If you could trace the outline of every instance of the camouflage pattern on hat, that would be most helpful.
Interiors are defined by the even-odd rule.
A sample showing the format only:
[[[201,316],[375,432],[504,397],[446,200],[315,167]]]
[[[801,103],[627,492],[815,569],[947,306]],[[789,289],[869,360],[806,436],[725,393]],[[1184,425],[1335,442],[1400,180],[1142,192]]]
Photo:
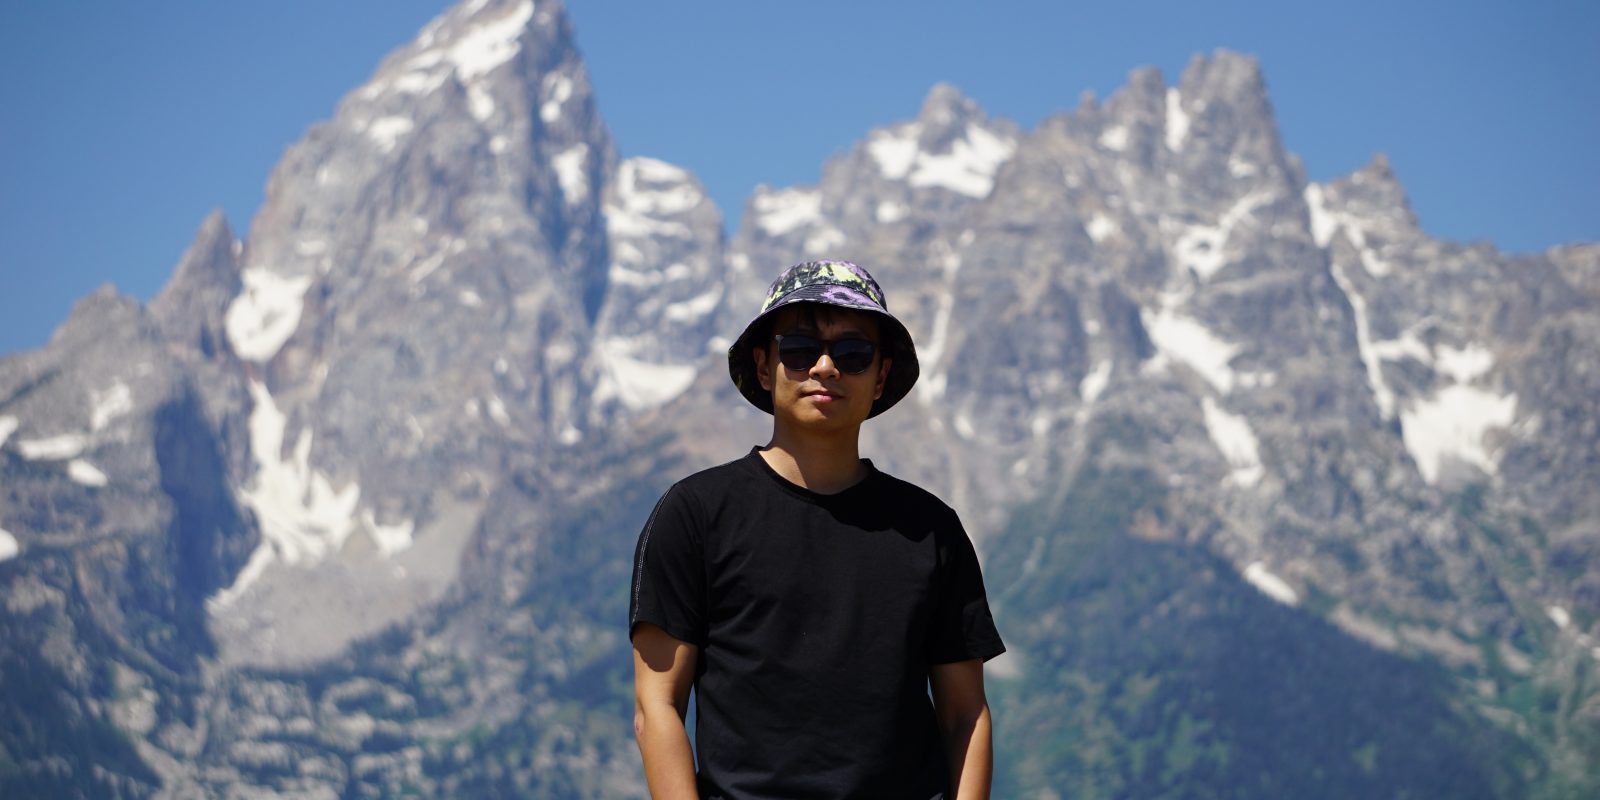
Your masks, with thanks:
[[[849,261],[820,260],[801,263],[787,269],[770,286],[762,308],[728,350],[730,376],[741,395],[758,408],[772,414],[771,395],[761,388],[750,351],[754,343],[751,338],[761,321],[781,307],[802,302],[810,302],[874,313],[880,318],[883,355],[893,360],[883,394],[874,404],[868,418],[887,410],[907,394],[918,377],[919,368],[914,346],[908,331],[888,310],[883,291],[867,270]]]
[[[887,308],[882,289],[866,270],[849,261],[813,261],[796,265],[788,269],[771,284],[761,311],[762,315],[782,304],[794,293],[812,287],[820,287],[823,291],[811,299],[828,304],[886,313]]]

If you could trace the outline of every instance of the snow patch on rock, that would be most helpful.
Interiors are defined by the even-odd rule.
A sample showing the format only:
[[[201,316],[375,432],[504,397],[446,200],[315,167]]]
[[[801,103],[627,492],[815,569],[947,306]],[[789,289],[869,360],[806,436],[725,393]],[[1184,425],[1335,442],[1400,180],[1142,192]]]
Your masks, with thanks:
[[[413,544],[414,520],[406,519],[394,525],[383,525],[377,522],[375,514],[371,509],[362,509],[360,516],[379,552],[386,556],[391,556],[410,548]]]
[[[17,417],[8,415],[0,416],[0,447],[3,447],[6,442],[9,438],[17,429],[20,423]]]
[[[261,528],[261,542],[232,585],[210,599],[213,608],[225,607],[246,590],[271,563],[312,565],[338,553],[352,533],[364,528],[381,553],[387,555],[410,547],[411,521],[378,527],[369,509],[358,514],[361,487],[353,482],[337,490],[329,478],[309,464],[314,433],[303,429],[289,454],[282,452],[288,420],[262,382],[252,380],[249,389],[254,404],[247,424],[256,471],[239,493],[240,503],[254,512]]]
[[[1117,125],[1105,130],[1098,139],[1098,143],[1103,147],[1109,150],[1120,152],[1126,149],[1130,138],[1128,130],[1123,126]]]
[[[88,446],[89,438],[86,434],[76,433],[68,433],[41,439],[18,440],[17,447],[23,457],[29,460],[44,460],[55,461],[75,458]]]
[[[453,75],[464,84],[469,84],[469,109],[479,121],[486,120],[494,107],[492,98],[473,84],[474,79],[493,71],[511,60],[521,49],[520,37],[534,13],[533,3],[529,0],[519,4],[500,18],[472,26],[446,46],[434,47],[443,21],[442,17],[423,30],[416,41],[423,49],[403,64],[396,76],[376,79],[360,90],[359,97],[373,101],[390,91],[408,95],[428,94],[434,91]],[[469,7],[465,12],[468,17],[477,12]]]
[[[962,412],[956,416],[953,421],[953,426],[960,437],[967,439],[973,439],[976,434],[975,429],[969,416]]]
[[[491,393],[485,405],[492,420],[503,427],[508,427],[512,424],[512,420],[509,414],[504,402],[497,394]]]
[[[922,151],[917,141],[922,127],[916,123],[909,123],[891,131],[878,131],[867,143],[867,152],[877,164],[882,175],[891,180],[905,179],[911,186],[920,188],[939,187],[977,198],[986,197],[992,189],[995,172],[1015,153],[1016,142],[975,124],[968,124],[962,136],[951,143],[949,152],[935,154]]]
[[[1152,342],[1161,355],[1185,364],[1194,370],[1220,393],[1229,394],[1235,383],[1237,377],[1229,364],[1240,349],[1238,345],[1224,341],[1198,321],[1180,314],[1177,309],[1178,300],[1167,295],[1156,312],[1141,308],[1141,318]]]
[[[1322,186],[1311,182],[1304,191],[1304,197],[1308,207],[1310,226],[1314,241],[1319,247],[1326,248],[1330,243],[1333,235],[1337,230],[1339,223],[1327,208]]]
[[[895,131],[882,131],[874,133],[866,146],[868,153],[876,162],[883,177],[893,180],[903,179],[909,172],[916,159],[918,151],[917,140],[918,127],[913,123]]]
[[[685,224],[659,217],[684,213],[694,208],[704,200],[704,194],[694,183],[687,172],[671,164],[647,158],[629,158],[618,166],[614,195],[604,208],[608,231],[615,237],[637,237],[666,236],[683,239],[691,236],[691,231]]]
[[[0,562],[4,562],[16,557],[20,552],[20,544],[14,535],[0,527]]]
[[[846,243],[847,238],[843,232],[829,224],[819,228],[807,236],[802,248],[805,253],[810,256],[823,256]]]
[[[1264,563],[1260,561],[1256,561],[1247,566],[1243,574],[1244,578],[1261,592],[1277,602],[1290,606],[1296,606],[1299,601],[1298,594],[1282,579],[1268,570]]]
[[[1168,88],[1166,95],[1166,125],[1165,138],[1168,149],[1175,152],[1180,151],[1187,136],[1191,120],[1182,107],[1182,100],[1180,91],[1176,88]]]
[[[649,287],[681,281],[690,277],[691,269],[686,264],[676,262],[661,270],[636,270],[627,268],[624,264],[630,261],[636,262],[640,259],[634,257],[638,251],[626,252],[633,248],[629,248],[619,255],[619,261],[612,264],[608,273],[608,281],[614,285],[638,287]]]
[[[909,184],[915,187],[940,187],[976,198],[986,197],[992,191],[995,175],[1000,167],[1015,154],[1016,144],[1014,140],[1001,137],[977,125],[968,125],[964,137],[953,142],[949,153],[941,154],[917,153],[914,167],[908,179]]]
[[[1120,227],[1106,215],[1096,212],[1085,226],[1085,231],[1095,243],[1101,243],[1120,231]]]
[[[67,466],[67,473],[69,478],[82,485],[95,488],[106,486],[109,480],[105,473],[86,460],[79,458],[70,461]]]
[[[1516,419],[1517,397],[1512,393],[1499,394],[1486,387],[1471,385],[1490,372],[1495,360],[1489,348],[1472,342],[1458,348],[1440,344],[1431,352],[1410,330],[1399,339],[1371,344],[1371,349],[1377,358],[1409,357],[1433,367],[1435,374],[1447,380],[1445,385],[1426,398],[1412,399],[1400,413],[1402,439],[1425,481],[1436,485],[1446,458],[1452,458],[1469,464],[1491,475],[1497,471],[1497,457],[1483,441],[1489,430],[1509,427]],[[1379,377],[1374,386],[1387,417],[1397,402]],[[1361,318],[1358,314],[1358,334],[1362,332]]]
[[[116,419],[134,410],[131,389],[120,380],[102,392],[96,392],[91,395],[91,431],[99,431]],[[3,443],[4,436],[0,434],[0,443]],[[0,422],[1,429],[4,422]]]
[[[243,289],[226,310],[224,322],[226,333],[235,353],[244,359],[259,362],[269,361],[284,345],[297,327],[303,310],[304,295],[313,280],[308,276],[286,277],[264,268],[249,268],[241,273]]]
[[[681,365],[661,363],[657,360],[645,360],[632,357],[634,350],[632,343],[622,338],[613,338],[600,341],[597,349],[604,372],[595,396],[597,402],[615,398],[633,413],[661,406],[681,395],[692,384],[697,373],[697,367],[692,364]]]
[[[1359,358],[1365,367],[1368,383],[1383,418],[1388,420],[1394,416],[1395,398],[1393,391],[1389,388],[1382,372],[1382,355],[1372,339],[1366,301],[1336,259],[1330,269],[1334,281],[1345,295],[1351,307],[1355,325]]]
[[[1091,371],[1080,381],[1079,393],[1083,403],[1088,404],[1095,402],[1107,386],[1112,373],[1113,363],[1110,359],[1103,359],[1097,363]]]
[[[492,116],[496,106],[493,98],[484,86],[474,82],[468,86],[467,94],[468,108],[473,117],[481,122],[488,122]]]
[[[1485,374],[1492,368],[1494,360],[1491,351],[1485,346],[1473,343],[1469,343],[1460,349],[1447,346],[1439,346],[1436,350],[1434,364],[1437,371],[1449,376],[1457,383],[1468,383]]]
[[[350,521],[356,510],[360,489],[354,483],[336,491],[327,477],[310,466],[309,459],[314,436],[310,429],[302,430],[291,453],[284,455],[283,448],[287,420],[263,384],[257,381],[251,384],[250,391],[254,404],[248,423],[251,445],[257,471],[243,492],[244,504],[255,510],[262,523],[263,544],[274,546],[278,556],[286,563],[321,559],[341,546],[351,530]]]
[[[1202,400],[1204,422],[1209,436],[1222,454],[1230,467],[1230,473],[1226,481],[1245,488],[1255,487],[1263,476],[1264,470],[1259,454],[1258,440],[1244,417],[1227,412],[1209,396]]]
[[[579,143],[556,155],[551,161],[564,197],[569,204],[581,203],[588,195],[588,183],[586,167],[589,147],[585,144]]]
[[[401,116],[385,116],[371,122],[366,129],[367,136],[374,142],[381,152],[388,153],[393,151],[402,137],[410,133],[414,128],[414,122],[409,118]]]
[[[562,107],[572,95],[574,83],[570,77],[560,72],[553,72],[546,76],[543,82],[545,99],[540,108],[540,118],[544,123],[549,124],[554,122],[560,118],[562,111]]]
[[[1173,250],[1179,264],[1193,271],[1202,280],[1208,280],[1225,265],[1223,248],[1238,225],[1252,214],[1257,208],[1274,199],[1270,191],[1254,191],[1240,199],[1223,214],[1216,225],[1188,225],[1176,239]]]
[[[813,224],[821,219],[821,194],[816,190],[791,188],[782,190],[762,192],[756,195],[753,202],[757,225],[770,236],[781,236],[804,226]]]
[[[449,76],[449,71],[434,71],[418,70],[405,73],[395,78],[387,85],[394,90],[403,94],[424,95],[430,93],[439,87]]]
[[[1416,334],[1415,330],[1406,330],[1398,339],[1384,340],[1379,340],[1372,342],[1373,351],[1377,356],[1386,360],[1400,360],[1406,358],[1412,358],[1424,363],[1431,363],[1432,356],[1427,346]]]
[[[1558,629],[1564,630],[1569,627],[1571,621],[1569,612],[1565,608],[1558,606],[1550,606],[1545,609],[1548,616]]]
[[[624,160],[618,170],[618,194],[625,198],[630,209],[647,214],[677,214],[690,211],[703,201],[705,195],[692,183],[692,176],[680,167],[650,158],[637,157]]]
[[[919,348],[924,377],[917,384],[926,388],[917,390],[918,401],[926,406],[942,397],[947,383],[947,376],[941,363],[948,341],[955,308],[955,296],[952,288],[963,264],[960,254],[946,242],[937,242],[934,247],[934,256],[943,273],[942,288],[938,294],[931,333],[925,345]]]
[[[1424,480],[1431,484],[1437,483],[1445,458],[1454,458],[1472,465],[1491,475],[1497,471],[1497,459],[1484,442],[1484,436],[1489,430],[1508,427],[1515,419],[1517,400],[1514,394],[1500,395],[1482,388],[1458,384],[1443,389],[1426,399],[1413,402],[1409,408],[1401,412],[1402,438],[1406,448],[1416,462]]]
[[[671,322],[695,322],[703,319],[717,309],[723,299],[723,287],[715,286],[705,292],[687,300],[667,304],[662,310],[662,319]]]
[[[1374,277],[1386,277],[1392,270],[1392,266],[1380,257],[1379,253],[1368,244],[1362,222],[1355,217],[1335,211],[1329,208],[1321,185],[1313,183],[1307,186],[1303,195],[1308,208],[1313,238],[1319,247],[1326,248],[1330,245],[1333,236],[1341,230],[1356,249],[1364,269]]]
[[[459,78],[465,82],[490,72],[512,59],[520,50],[520,36],[533,16],[534,6],[532,0],[527,0],[516,6],[503,17],[471,28],[443,52],[443,58],[453,64]]]

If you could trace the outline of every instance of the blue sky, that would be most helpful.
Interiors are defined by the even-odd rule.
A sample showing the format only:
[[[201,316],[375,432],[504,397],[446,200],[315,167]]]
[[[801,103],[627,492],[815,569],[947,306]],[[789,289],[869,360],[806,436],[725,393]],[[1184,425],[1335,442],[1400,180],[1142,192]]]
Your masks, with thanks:
[[[951,82],[991,113],[1032,128],[1043,118],[1073,109],[1084,90],[1106,98],[1140,65],[1157,66],[1173,84],[1192,55],[1226,47],[1260,58],[1286,146],[1301,157],[1312,180],[1342,176],[1385,152],[1426,230],[1435,236],[1523,253],[1600,236],[1600,2],[1022,2],[812,2],[801,4],[716,0],[677,4],[569,0],[568,9],[604,115],[622,154],[658,157],[694,170],[732,221],[753,186],[813,183],[823,162],[876,127],[912,117],[934,82]],[[208,211],[220,207],[241,236],[260,203],[266,178],[283,151],[372,73],[382,55],[405,42],[448,4],[439,0],[281,0],[255,2],[65,0],[0,6],[0,355],[41,346],[77,300],[105,282],[146,301],[162,287]]]

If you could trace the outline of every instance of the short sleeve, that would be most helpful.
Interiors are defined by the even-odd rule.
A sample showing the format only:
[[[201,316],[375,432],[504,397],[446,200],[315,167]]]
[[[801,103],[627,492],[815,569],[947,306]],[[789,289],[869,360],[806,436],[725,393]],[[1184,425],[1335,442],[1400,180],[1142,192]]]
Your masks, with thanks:
[[[979,563],[973,546],[958,520],[953,520],[950,527],[940,532],[939,596],[935,606],[934,629],[929,639],[927,659],[930,664],[950,663],[977,658],[986,661],[1006,651],[996,627],[987,600]]]
[[[687,492],[679,485],[668,490],[657,503],[640,534],[636,548],[630,605],[629,636],[640,622],[654,624],[679,641],[704,646],[706,638],[705,572],[700,529]]]

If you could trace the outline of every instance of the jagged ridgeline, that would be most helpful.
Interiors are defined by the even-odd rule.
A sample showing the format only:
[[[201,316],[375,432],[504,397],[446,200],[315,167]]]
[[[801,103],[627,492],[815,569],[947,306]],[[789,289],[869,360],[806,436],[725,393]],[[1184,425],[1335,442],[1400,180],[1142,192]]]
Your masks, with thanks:
[[[719,213],[687,168],[617,155],[559,3],[479,0],[447,10],[287,152],[244,239],[218,215],[207,220],[167,287],[146,307],[107,288],[84,300],[44,349],[0,360],[0,796],[643,797],[631,725],[631,665],[623,624],[632,542],[653,500],[677,476],[736,457],[764,436],[765,420],[728,387],[722,351],[777,269],[810,256],[868,263],[918,341],[924,376],[909,400],[868,426],[864,448],[882,467],[937,490],[963,513],[981,552],[1008,654],[990,664],[1001,797],[1591,797],[1600,794],[1600,407],[1600,245],[1574,245],[1527,257],[1435,240],[1422,231],[1385,159],[1331,183],[1312,183],[1280,139],[1258,64],[1226,51],[1195,58],[1175,84],[1138,69],[1123,89],[1023,130],[941,84],[914,118],[871,131],[824,166],[817,186],[758,188],[729,242]]]

